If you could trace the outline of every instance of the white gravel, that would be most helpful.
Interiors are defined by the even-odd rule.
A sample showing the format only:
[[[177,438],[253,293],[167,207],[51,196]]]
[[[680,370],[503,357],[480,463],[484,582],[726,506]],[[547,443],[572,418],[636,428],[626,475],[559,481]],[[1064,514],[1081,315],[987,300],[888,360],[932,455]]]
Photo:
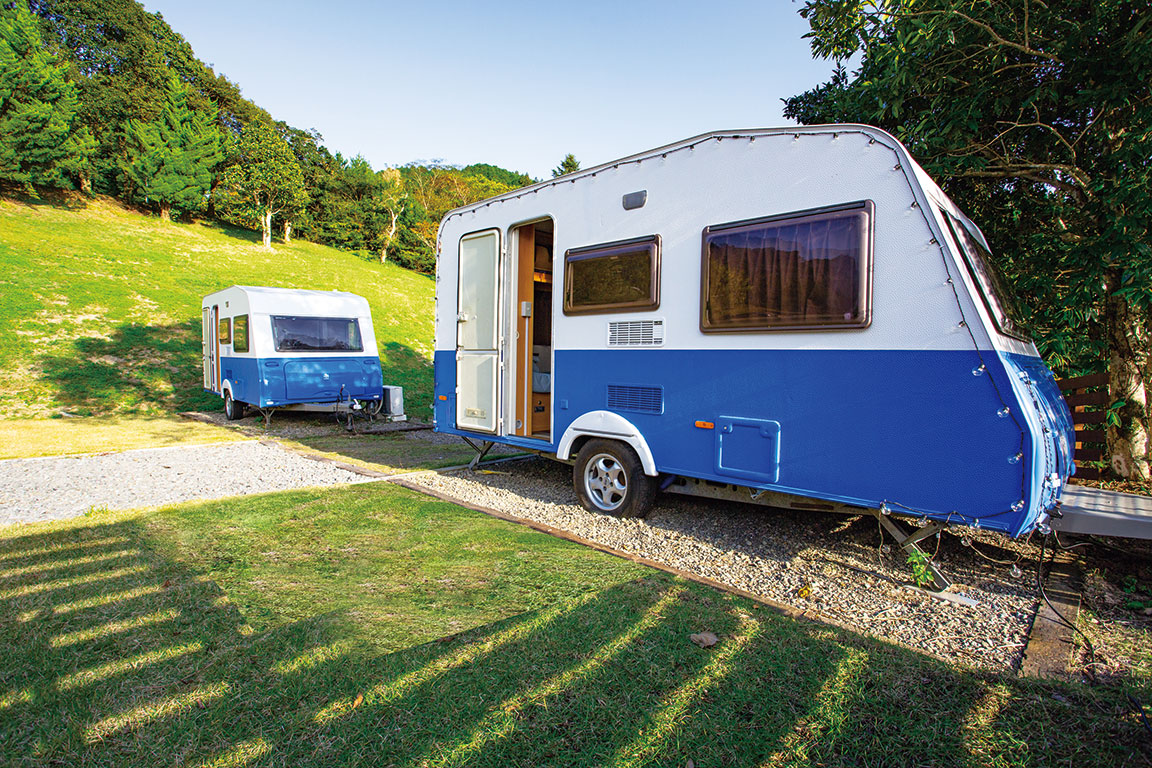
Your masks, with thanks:
[[[1017,669],[1036,604],[1034,589],[1035,548],[991,534],[981,534],[974,540],[984,553],[1005,561],[1023,555],[1018,571],[983,560],[957,536],[943,535],[937,561],[954,584],[952,591],[977,601],[975,608],[942,601],[910,586],[911,577],[903,552],[888,539],[886,552],[874,517],[773,509],[745,504],[694,499],[663,493],[646,520],[622,519],[586,511],[579,505],[571,483],[571,468],[553,461],[533,459],[496,464],[486,472],[419,473],[406,480],[456,499],[557,528],[618,551],[633,554],[828,618],[851,628],[970,665],[997,670]],[[929,553],[936,546],[935,539],[928,540]]]
[[[0,525],[63,519],[83,514],[94,508],[125,509],[157,506],[192,500],[211,499],[300,488],[362,482],[371,480],[328,463],[307,459],[270,444],[253,441],[136,450],[96,455],[6,460],[0,462]]]

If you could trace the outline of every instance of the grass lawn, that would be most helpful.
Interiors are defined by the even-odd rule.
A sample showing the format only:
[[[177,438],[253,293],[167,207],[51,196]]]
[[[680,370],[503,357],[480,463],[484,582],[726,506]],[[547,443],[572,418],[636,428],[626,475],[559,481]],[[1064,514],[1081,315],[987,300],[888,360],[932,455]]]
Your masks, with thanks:
[[[1039,683],[967,672],[851,633],[783,617],[757,604],[392,486],[376,484],[170,507],[146,513],[98,514],[69,522],[0,528],[0,765],[148,766],[543,765],[909,765],[1020,766],[1137,764],[1148,759],[1149,741],[1119,688]],[[706,629],[720,636],[716,647],[700,649],[687,636]]]
[[[211,425],[178,418],[146,417],[91,417],[52,419],[0,419],[0,459],[104,452],[177,445],[222,442],[244,439],[244,435]]]
[[[302,241],[265,251],[252,231],[207,223],[169,223],[128,210],[111,200],[70,196],[48,205],[45,201],[0,199],[0,326],[7,331],[0,335],[0,416],[42,415],[64,411],[81,415],[138,413],[169,414],[182,410],[219,407],[219,399],[201,392],[200,298],[233,283],[350,291],[365,296],[371,307],[386,383],[404,386],[409,415],[423,419],[430,417],[433,296],[433,279],[391,264],[382,265],[349,253]]]

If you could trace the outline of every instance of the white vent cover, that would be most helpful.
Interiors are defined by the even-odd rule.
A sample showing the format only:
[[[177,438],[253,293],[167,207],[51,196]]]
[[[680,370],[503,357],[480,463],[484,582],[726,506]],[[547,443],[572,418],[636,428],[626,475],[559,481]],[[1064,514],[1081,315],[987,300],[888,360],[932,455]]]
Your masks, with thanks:
[[[610,321],[608,325],[608,346],[661,346],[664,342],[664,319],[652,319],[650,320],[626,321]]]

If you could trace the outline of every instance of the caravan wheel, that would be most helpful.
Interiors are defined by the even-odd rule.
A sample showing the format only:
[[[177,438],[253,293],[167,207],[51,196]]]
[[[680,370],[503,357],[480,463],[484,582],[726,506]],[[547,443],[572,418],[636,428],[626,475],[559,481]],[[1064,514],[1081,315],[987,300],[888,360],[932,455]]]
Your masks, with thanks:
[[[654,479],[645,475],[639,458],[629,446],[610,440],[591,440],[582,447],[577,456],[573,475],[574,485],[582,505],[590,511],[607,513],[622,517],[644,517],[652,505],[656,490]]]
[[[233,399],[230,391],[226,391],[224,401],[224,410],[227,421],[237,420],[243,417],[246,405]]]

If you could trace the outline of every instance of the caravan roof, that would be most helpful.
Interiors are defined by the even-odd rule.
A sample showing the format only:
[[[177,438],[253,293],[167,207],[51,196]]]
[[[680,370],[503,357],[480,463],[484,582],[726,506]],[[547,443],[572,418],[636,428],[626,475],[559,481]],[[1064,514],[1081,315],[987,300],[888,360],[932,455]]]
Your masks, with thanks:
[[[293,314],[309,316],[337,316],[356,317],[370,315],[369,303],[362,297],[352,293],[340,291],[329,291],[253,286],[231,286],[247,296],[250,312],[265,314]],[[210,297],[206,297],[205,302],[210,304]]]

